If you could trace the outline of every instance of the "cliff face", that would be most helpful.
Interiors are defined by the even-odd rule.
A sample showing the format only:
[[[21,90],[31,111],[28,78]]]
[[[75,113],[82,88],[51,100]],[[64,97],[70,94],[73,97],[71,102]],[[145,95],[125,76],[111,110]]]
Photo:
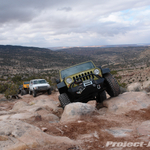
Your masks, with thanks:
[[[103,148],[107,150],[119,147],[112,147],[111,143],[107,143],[110,141],[117,142],[145,142],[149,141],[150,127],[150,96],[143,92],[128,92],[121,94],[117,97],[109,98],[103,102],[103,106],[100,110],[95,109],[95,101],[91,101],[87,104],[79,103],[72,103],[66,106],[64,110],[60,107],[60,104],[57,98],[59,94],[57,92],[50,95],[40,95],[34,98],[30,95],[19,96],[22,98],[18,100],[7,101],[3,99],[0,102],[0,150],[26,150],[24,149],[32,150],[37,149],[35,150],[63,149],[61,150],[81,149],[86,150],[91,149],[98,150]],[[137,149],[145,149],[144,145],[143,147],[137,147]],[[120,147],[120,149],[127,149],[127,147]],[[1,98],[3,97],[1,94]]]

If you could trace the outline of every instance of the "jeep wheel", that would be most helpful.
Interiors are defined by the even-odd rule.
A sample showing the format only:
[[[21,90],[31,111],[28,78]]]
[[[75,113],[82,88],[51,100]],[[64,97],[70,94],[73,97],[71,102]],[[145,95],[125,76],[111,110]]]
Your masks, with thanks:
[[[104,75],[105,81],[104,80],[105,84],[107,93],[112,97],[118,96],[120,93],[120,88],[115,78],[109,73],[108,73]]]
[[[59,95],[59,100],[62,107],[65,108],[65,106],[69,104],[70,103],[71,103],[69,98],[67,94],[65,93],[63,93]]]
[[[106,94],[104,90],[103,92],[99,93],[98,92],[98,96],[96,98],[97,103],[102,103],[105,99],[106,101]]]
[[[48,95],[52,94],[51,93],[51,89],[50,89],[47,91]]]
[[[21,90],[21,96],[25,95],[26,93],[26,91],[25,90]]]
[[[36,91],[34,89],[32,93],[34,98],[35,96],[36,98]]]
[[[32,95],[32,90],[31,92],[29,88],[29,94]]]

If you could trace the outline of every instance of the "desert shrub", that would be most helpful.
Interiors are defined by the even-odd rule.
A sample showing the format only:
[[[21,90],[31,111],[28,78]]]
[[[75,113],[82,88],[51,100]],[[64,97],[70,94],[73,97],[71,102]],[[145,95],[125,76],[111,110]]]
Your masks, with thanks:
[[[116,75],[117,73],[117,71],[115,70],[113,70],[110,72],[112,75]]]
[[[127,84],[125,83],[119,83],[119,87],[120,86],[124,88],[126,88]]]
[[[9,84],[7,89],[4,93],[6,98],[8,99],[12,97],[11,96],[17,95],[18,93],[18,86],[15,84]]]
[[[122,76],[115,76],[116,79],[122,79]]]
[[[0,78],[0,81],[6,81],[6,79]]]
[[[12,81],[15,83],[19,82],[19,80],[20,82],[22,77],[18,75],[16,75],[16,76],[12,78]]]
[[[9,84],[6,83],[4,84],[1,83],[0,86],[0,93],[4,93],[8,88]]]
[[[55,90],[57,86],[55,85],[57,85],[56,80],[56,78],[54,77],[50,78],[52,79],[47,80],[47,83],[48,81],[51,86],[52,90]]]

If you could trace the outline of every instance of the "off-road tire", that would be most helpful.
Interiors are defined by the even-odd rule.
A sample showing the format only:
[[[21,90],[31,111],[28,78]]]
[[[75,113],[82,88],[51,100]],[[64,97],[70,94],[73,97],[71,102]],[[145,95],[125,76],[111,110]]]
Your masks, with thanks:
[[[60,103],[63,108],[64,109],[66,105],[69,105],[67,104],[71,103],[69,98],[67,94],[65,93],[61,93],[63,94],[60,94],[58,98],[59,98]]]
[[[32,95],[32,92],[29,88],[29,94]]]
[[[36,97],[36,91],[34,89],[32,93],[33,97]]]
[[[120,93],[120,88],[115,78],[109,73],[108,73],[104,75],[105,81],[104,81],[106,88],[107,93],[112,97],[115,97],[119,95]]]
[[[26,93],[26,91],[25,90],[21,90],[21,96],[25,95]]]
[[[48,95],[51,95],[51,89],[50,89],[47,91]]]
[[[106,101],[107,96],[106,98],[106,94],[105,91],[100,92],[102,93],[98,93],[98,96],[96,98],[97,103],[102,103],[105,99]]]

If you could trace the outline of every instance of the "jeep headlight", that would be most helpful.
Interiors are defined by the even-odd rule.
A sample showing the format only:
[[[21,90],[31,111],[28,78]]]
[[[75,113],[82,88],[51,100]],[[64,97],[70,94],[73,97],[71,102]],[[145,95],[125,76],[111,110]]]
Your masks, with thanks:
[[[97,75],[101,72],[97,69],[95,69],[94,72],[95,75]]]
[[[66,81],[69,85],[70,84],[72,83],[72,79],[71,78],[67,78]]]

